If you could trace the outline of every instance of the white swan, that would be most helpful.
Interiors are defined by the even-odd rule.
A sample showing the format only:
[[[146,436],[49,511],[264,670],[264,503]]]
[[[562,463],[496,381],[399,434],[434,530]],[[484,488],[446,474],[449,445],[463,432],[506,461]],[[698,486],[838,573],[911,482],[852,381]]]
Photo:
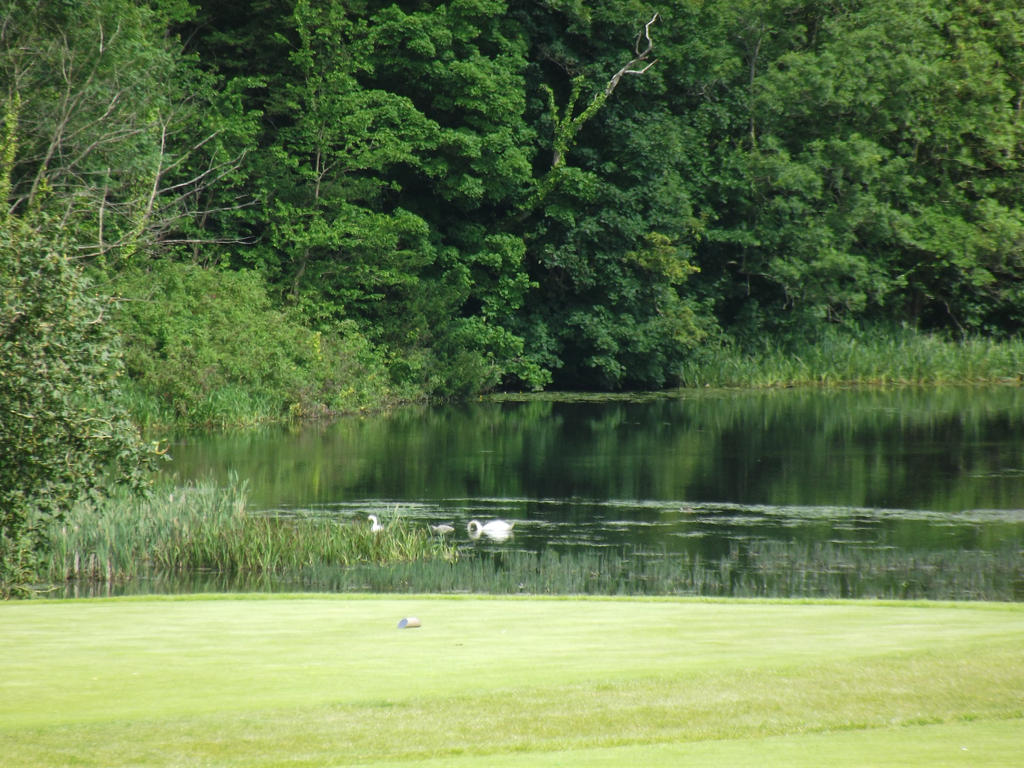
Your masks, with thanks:
[[[379,532],[384,530],[384,526],[380,523],[379,519],[376,515],[370,514],[367,519],[371,522],[371,532]]]
[[[469,522],[467,527],[470,538],[477,539],[482,535],[500,541],[508,539],[512,534],[514,523],[510,523],[503,520],[494,520],[484,524],[474,519]]]

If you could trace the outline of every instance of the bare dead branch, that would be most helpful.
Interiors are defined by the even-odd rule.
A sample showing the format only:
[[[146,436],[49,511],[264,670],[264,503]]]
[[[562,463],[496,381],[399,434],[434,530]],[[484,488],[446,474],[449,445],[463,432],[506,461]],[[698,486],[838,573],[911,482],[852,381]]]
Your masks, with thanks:
[[[184,189],[192,190],[193,194],[198,191],[217,183],[239,168],[246,152],[242,151],[237,157],[220,163],[212,164],[207,168],[186,181],[163,187],[158,191],[161,196]]]
[[[573,114],[585,81],[582,75],[573,78],[571,91],[564,110],[558,110],[553,89],[543,84],[542,89],[546,92],[554,130],[551,168],[538,182],[533,192],[526,200],[516,215],[516,220],[522,220],[543,201],[559,182],[560,170],[584,123],[600,110],[625,75],[643,75],[656,63],[657,59],[650,59],[654,46],[651,28],[661,17],[656,12],[644,25],[642,31],[637,34],[634,46],[634,56],[612,76],[603,90],[596,93],[586,107],[577,114]]]
[[[611,95],[624,75],[629,74],[639,75],[646,73],[657,60],[647,61],[653,51],[653,39],[651,35],[651,27],[659,18],[659,14],[655,13],[650,20],[644,26],[643,31],[638,33],[634,49],[636,55],[632,59],[613,75],[606,86],[604,93],[606,97]],[[640,69],[635,68],[643,62],[648,62]]]

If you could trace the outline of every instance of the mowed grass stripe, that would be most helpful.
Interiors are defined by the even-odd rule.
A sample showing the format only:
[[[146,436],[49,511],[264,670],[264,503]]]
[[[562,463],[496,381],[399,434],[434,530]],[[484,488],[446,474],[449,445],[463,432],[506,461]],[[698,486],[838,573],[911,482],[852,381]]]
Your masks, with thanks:
[[[1024,720],[963,723],[807,734],[790,736],[584,749],[539,753],[489,754],[484,761],[479,756],[449,757],[411,762],[384,762],[371,764],[379,768],[465,768],[484,764],[491,768],[621,768],[628,766],[687,768],[707,768],[711,766],[746,768],[898,768],[913,766],[977,768],[1020,768]]]
[[[935,605],[740,601],[463,599],[396,597],[377,598],[126,600],[0,604],[0,749],[5,765],[291,765],[414,764],[431,759],[493,762],[499,756],[533,755],[535,765],[575,754],[575,765],[596,764],[616,750],[653,750],[642,762],[676,764],[683,746],[714,742],[742,744],[819,734],[838,743],[851,732],[908,734],[933,723],[991,727],[993,736],[1020,730],[1024,707],[1024,606],[983,604]],[[396,629],[400,617],[421,617],[420,629]]]

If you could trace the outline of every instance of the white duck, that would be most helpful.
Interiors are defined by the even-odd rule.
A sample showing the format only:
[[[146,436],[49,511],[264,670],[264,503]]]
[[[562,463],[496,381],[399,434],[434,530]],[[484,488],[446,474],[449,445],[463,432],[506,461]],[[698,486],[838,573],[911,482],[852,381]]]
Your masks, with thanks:
[[[443,523],[435,525],[430,525],[430,528],[433,533],[440,535],[444,535],[449,534],[454,532],[454,527],[447,523]]]
[[[376,515],[370,514],[367,519],[371,522],[371,531],[376,533],[384,530],[384,526],[380,523],[379,519]]]
[[[467,527],[470,538],[477,539],[482,535],[498,541],[503,541],[509,538],[512,534],[514,523],[510,523],[503,520],[495,520],[482,524],[477,520],[474,519],[469,522]]]

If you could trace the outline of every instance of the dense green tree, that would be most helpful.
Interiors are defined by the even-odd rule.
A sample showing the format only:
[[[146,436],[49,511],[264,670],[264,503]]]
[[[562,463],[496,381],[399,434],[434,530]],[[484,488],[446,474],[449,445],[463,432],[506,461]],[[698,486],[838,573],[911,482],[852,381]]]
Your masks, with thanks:
[[[195,49],[238,79],[241,60],[260,62],[267,69],[256,74],[268,86],[248,88],[248,107],[263,111],[263,149],[249,157],[250,185],[259,204],[251,226],[257,245],[238,253],[237,261],[263,269],[286,301],[295,302],[314,325],[326,329],[341,319],[355,319],[364,333],[388,350],[396,377],[410,378],[439,393],[467,392],[495,384],[510,370],[537,384],[542,373],[522,359],[523,342],[502,323],[529,289],[521,241],[494,226],[530,181],[529,144],[523,119],[522,44],[504,18],[505,6],[499,2],[427,3],[406,12],[400,4],[296,3],[267,5],[277,19],[260,33],[243,19],[225,19],[213,8],[199,12]]]
[[[51,223],[40,219],[26,220],[8,214],[0,218],[0,515],[0,595],[23,589],[33,576],[34,557],[42,527],[62,516],[75,501],[121,484],[141,489],[157,455],[143,443],[119,396],[123,365],[110,317],[115,310],[111,301],[97,294],[69,254],[69,243],[54,235]]]
[[[551,164],[538,169],[536,204],[524,212],[523,228],[532,277],[538,285],[517,320],[533,354],[555,372],[558,385],[577,387],[658,387],[672,381],[674,369],[706,333],[699,309],[684,287],[693,270],[690,257],[701,227],[693,212],[681,162],[690,147],[670,114],[656,104],[664,94],[663,65],[653,66],[662,24],[647,6],[618,3],[553,12],[535,35],[533,86],[547,95],[547,112],[539,117],[548,127],[547,151],[537,153]],[[572,38],[558,40],[557,29],[574,30]]]
[[[964,332],[1021,328],[1015,306],[1022,276],[1020,189],[1021,124],[1018,118],[1022,77],[1019,49],[1008,42],[1021,36],[1021,13],[1007,4],[969,4],[935,1],[819,3],[781,1],[756,8],[745,2],[719,3],[691,13],[685,23],[699,29],[733,27],[734,35],[718,35],[710,69],[725,76],[708,84],[713,101],[730,103],[725,138],[710,144],[714,167],[701,196],[713,221],[698,259],[723,321],[752,336],[768,330],[812,335],[822,322],[862,323],[873,318]],[[720,107],[705,104],[697,112],[721,114]]]
[[[0,101],[3,117],[0,148],[0,406],[0,557],[4,589],[21,588],[30,577],[38,530],[64,513],[75,501],[121,484],[140,489],[156,456],[142,441],[128,417],[121,391],[123,368],[114,303],[103,286],[112,273],[142,259],[171,252],[175,244],[189,239],[187,223],[199,213],[198,192],[226,179],[230,160],[218,157],[216,129],[203,134],[196,95],[200,85],[167,32],[169,23],[187,17],[188,7],[173,0],[142,5],[122,0],[92,0],[80,3],[44,3],[9,0],[0,7]]]
[[[463,0],[447,3],[423,4],[409,14],[392,4],[382,8],[371,20],[376,57],[372,82],[409,99],[437,128],[436,147],[423,159],[417,173],[396,176],[404,202],[430,223],[438,258],[426,274],[428,291],[435,297],[448,297],[450,309],[425,340],[454,369],[472,374],[453,378],[451,389],[465,393],[493,385],[510,376],[533,388],[547,382],[546,372],[526,353],[523,338],[509,327],[532,285],[525,263],[526,248],[519,233],[504,225],[532,188],[533,129],[528,123],[524,73],[527,49],[520,23],[509,15],[506,3],[493,0]]]
[[[202,77],[167,33],[170,24],[188,17],[189,6],[176,0],[141,4],[120,0],[91,0],[79,3],[46,3],[6,0],[0,13],[0,80],[3,98],[15,120],[17,149],[11,160],[7,198],[10,210],[21,215],[44,212],[62,228],[75,255],[115,267],[118,260],[130,261],[139,252],[153,253],[155,247],[216,237],[202,234],[204,206],[221,207],[223,202],[211,202],[209,190],[229,183],[248,138],[243,120],[227,126],[210,103],[233,107],[230,93],[215,92],[214,83]]]
[[[371,67],[365,22],[350,16],[341,4],[319,9],[299,0],[292,18],[298,41],[289,58],[295,75],[280,85],[271,116],[279,122],[260,171],[261,196],[267,209],[269,250],[275,276],[287,284],[290,297],[312,303],[306,310],[311,317],[369,316],[382,323],[399,318],[374,316],[373,308],[387,296],[397,296],[416,286],[422,267],[434,260],[428,224],[396,203],[396,190],[387,177],[395,165],[418,165],[420,155],[435,144],[436,126],[424,118],[406,98],[388,91],[362,87],[356,74]]]
[[[467,394],[498,386],[651,387],[667,385],[703,342],[814,339],[826,324],[853,332],[901,324],[956,333],[1019,333],[1024,321],[1024,217],[1021,194],[1024,13],[1009,0],[727,0],[654,6],[638,0],[425,0],[260,0],[45,3],[5,0],[0,56],[5,124],[3,191],[10,213],[60,223],[69,251],[85,258],[95,274],[130,291],[144,291],[147,275],[183,280],[213,302],[209,317],[231,316],[239,296],[260,293],[256,324],[278,313],[348,350],[348,341],[388,365],[393,384],[445,396]],[[182,356],[152,354],[151,336],[125,325],[142,358],[169,367]],[[151,264],[155,258],[192,262],[210,273]],[[221,337],[209,360],[235,359],[229,340]],[[151,371],[132,370],[147,381],[171,381]]]
[[[391,387],[383,362],[349,320],[330,336],[307,328],[293,309],[289,311],[273,305],[261,274],[252,270],[216,270],[169,260],[157,260],[120,272],[113,286],[119,295],[131,297],[121,308],[117,325],[125,345],[125,369],[132,382],[134,394],[151,402],[145,414],[159,425],[174,423],[213,427],[276,420],[287,414],[300,417],[373,408],[403,396]]]

